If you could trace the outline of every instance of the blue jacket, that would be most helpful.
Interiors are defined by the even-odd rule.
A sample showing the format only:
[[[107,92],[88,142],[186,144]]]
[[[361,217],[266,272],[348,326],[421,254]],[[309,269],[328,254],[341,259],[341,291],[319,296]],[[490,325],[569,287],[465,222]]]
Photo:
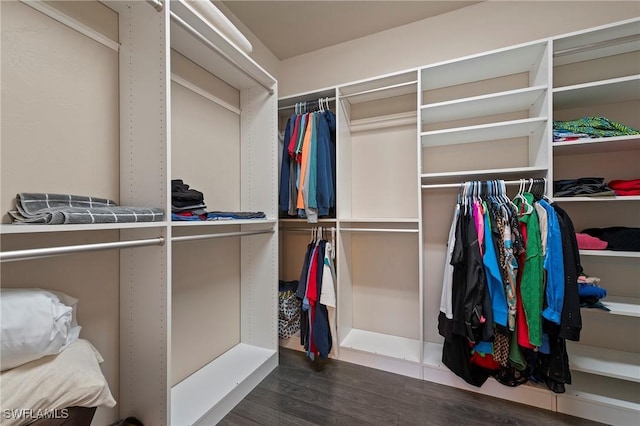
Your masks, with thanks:
[[[545,290],[545,298],[547,306],[542,312],[542,316],[546,319],[556,324],[560,324],[564,300],[565,285],[564,282],[564,261],[561,230],[556,212],[552,206],[543,200],[537,201],[547,212],[547,247],[543,264],[547,274]]]

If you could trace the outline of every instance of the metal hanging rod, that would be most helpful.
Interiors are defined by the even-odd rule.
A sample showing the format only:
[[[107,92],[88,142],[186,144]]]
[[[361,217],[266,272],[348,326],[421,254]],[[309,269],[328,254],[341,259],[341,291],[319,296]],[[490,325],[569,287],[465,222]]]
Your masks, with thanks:
[[[158,12],[162,11],[164,6],[162,1],[160,0],[146,0],[146,2],[153,6]]]
[[[365,90],[358,92],[340,95],[340,98],[345,98],[363,95],[388,90],[400,88],[402,87],[416,85],[418,80],[414,80],[412,81],[395,84],[383,87]]]
[[[614,46],[619,44],[628,43],[640,40],[640,35],[636,34],[621,37],[603,41],[597,42],[556,51],[552,55],[556,57],[579,53],[599,48]]]
[[[173,73],[171,75],[171,80],[177,84],[198,95],[238,115],[241,115],[241,110],[238,108],[230,104],[198,86],[193,84],[177,75]]]
[[[151,239],[111,242],[87,244],[55,247],[9,251],[5,252],[0,252],[0,261],[5,261],[26,260],[38,258],[55,256],[74,253],[114,249],[122,249],[157,245],[162,246],[165,242],[165,238],[160,237]]]
[[[275,231],[271,229],[266,230],[244,231],[226,233],[212,234],[202,235],[186,236],[182,236],[172,237],[171,241],[176,243],[183,242],[220,238],[242,236],[254,235],[261,234],[274,233]]]
[[[266,89],[271,96],[275,93],[273,89],[258,79],[240,66],[217,46],[203,36],[196,30],[187,23],[176,14],[174,12],[170,12],[171,19],[178,25],[208,48],[221,56],[222,58],[236,69],[249,77],[261,86]]]
[[[418,233],[418,229],[413,229],[393,228],[341,228],[341,231],[358,232],[387,232],[408,233]]]
[[[337,230],[337,228],[336,227],[314,226],[313,227],[303,228],[291,228],[285,227],[279,228],[280,233],[281,232],[302,232],[309,233],[313,231],[314,229],[321,228],[325,231]]]
[[[422,189],[429,189],[452,188],[459,188],[465,184],[466,182],[461,182],[463,183],[445,184],[431,184],[421,185]],[[513,180],[511,181],[502,181],[507,185],[517,185],[523,182],[520,180]],[[523,180],[528,181],[528,178]],[[472,181],[467,181],[467,182],[471,182]],[[484,182],[486,181],[481,181]]]
[[[297,102],[296,104],[292,105],[283,106],[278,108],[279,112],[281,110],[285,110],[295,108],[296,106]],[[335,101],[337,99],[334,97],[322,97],[318,99],[331,101]],[[298,103],[303,102],[316,102],[319,100],[315,99],[311,99],[313,100],[303,101],[299,101]]]

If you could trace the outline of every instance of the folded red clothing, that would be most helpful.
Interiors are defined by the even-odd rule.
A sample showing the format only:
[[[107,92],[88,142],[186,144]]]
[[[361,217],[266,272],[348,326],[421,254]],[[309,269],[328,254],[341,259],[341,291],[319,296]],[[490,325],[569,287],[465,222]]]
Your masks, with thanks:
[[[640,179],[633,179],[631,180],[614,180],[609,182],[608,185],[617,195],[621,196],[636,195],[640,195]]]
[[[607,242],[600,239],[584,233],[576,233],[576,238],[579,249],[588,250],[603,250],[607,248],[608,244]]]

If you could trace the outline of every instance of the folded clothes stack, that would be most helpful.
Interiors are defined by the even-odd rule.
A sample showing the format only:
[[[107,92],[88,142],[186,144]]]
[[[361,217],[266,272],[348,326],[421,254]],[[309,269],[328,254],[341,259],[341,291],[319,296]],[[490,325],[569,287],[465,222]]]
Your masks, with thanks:
[[[601,299],[606,298],[607,294],[606,289],[600,286],[600,278],[596,277],[590,277],[583,274],[579,276],[577,281],[580,304],[581,307],[592,308],[598,308],[607,311],[611,310],[601,303]]]
[[[207,207],[204,201],[204,197],[203,193],[192,188],[180,179],[174,179],[172,182],[172,220],[177,221],[202,221],[225,220],[255,219],[267,217],[264,212],[255,212],[213,211],[207,211]]]
[[[608,243],[600,239],[584,233],[576,233],[576,240],[578,245],[578,249],[583,250],[604,250],[608,247]]]
[[[582,230],[582,233],[598,239],[607,243],[607,249],[617,251],[640,251],[640,228],[617,226],[612,227],[602,228],[590,228]]]
[[[80,224],[154,222],[163,220],[165,211],[159,208],[147,207],[118,206],[114,201],[99,197],[47,193],[19,193],[16,197],[16,210],[8,211],[15,224]]]
[[[631,180],[613,180],[608,183],[608,186],[614,191],[617,196],[625,196],[640,195],[640,179],[633,179]]]
[[[191,188],[180,179],[175,179],[171,181],[171,190],[172,212],[174,214],[186,216],[196,216],[206,214],[206,206],[204,202],[204,197],[203,193]]]
[[[565,197],[588,196],[613,196],[617,194],[606,184],[604,178],[600,177],[582,177],[577,179],[566,179],[554,181],[554,197]]]
[[[575,120],[559,121],[553,121],[553,138],[554,142],[579,140],[584,139],[633,135],[639,135],[640,131],[604,117],[583,117]]]

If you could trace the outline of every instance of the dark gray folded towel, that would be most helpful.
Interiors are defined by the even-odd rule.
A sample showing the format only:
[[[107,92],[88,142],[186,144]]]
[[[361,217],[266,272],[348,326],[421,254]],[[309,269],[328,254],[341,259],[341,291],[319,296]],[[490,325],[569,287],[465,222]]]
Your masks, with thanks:
[[[56,194],[32,193],[19,193],[16,198],[17,210],[8,212],[14,218],[14,222],[20,224],[82,224],[105,223],[129,223],[162,221],[164,217],[164,210],[159,208],[118,206],[114,201],[102,198],[83,196]]]

